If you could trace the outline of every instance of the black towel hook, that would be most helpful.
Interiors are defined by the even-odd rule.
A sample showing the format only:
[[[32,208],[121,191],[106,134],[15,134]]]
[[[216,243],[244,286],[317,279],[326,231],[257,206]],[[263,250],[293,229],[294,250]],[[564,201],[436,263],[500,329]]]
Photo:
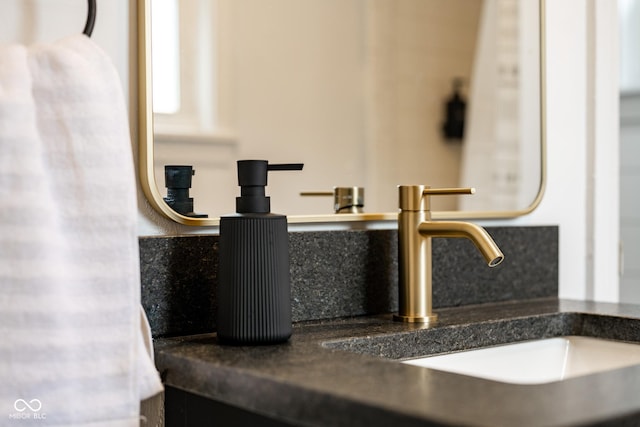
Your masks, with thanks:
[[[87,37],[91,37],[94,27],[96,16],[96,0],[88,0],[88,14],[86,24],[83,32]]]

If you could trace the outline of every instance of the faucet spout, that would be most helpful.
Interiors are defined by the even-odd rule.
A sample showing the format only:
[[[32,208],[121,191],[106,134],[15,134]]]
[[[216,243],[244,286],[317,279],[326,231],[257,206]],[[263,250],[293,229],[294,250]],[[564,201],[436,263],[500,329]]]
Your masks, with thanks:
[[[472,241],[484,257],[487,262],[489,267],[494,267],[501,263],[505,257],[494,241],[485,229],[472,223],[465,222],[445,221],[424,221],[418,225],[418,230],[421,235],[427,237],[442,237],[467,238]]]

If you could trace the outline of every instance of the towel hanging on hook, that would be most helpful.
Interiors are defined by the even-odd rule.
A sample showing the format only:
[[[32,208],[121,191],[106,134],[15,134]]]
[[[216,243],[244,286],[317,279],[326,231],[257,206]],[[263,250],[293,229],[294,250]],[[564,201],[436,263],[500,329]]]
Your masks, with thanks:
[[[83,32],[87,37],[91,37],[94,27],[96,16],[96,0],[88,0],[88,14],[86,24]]]

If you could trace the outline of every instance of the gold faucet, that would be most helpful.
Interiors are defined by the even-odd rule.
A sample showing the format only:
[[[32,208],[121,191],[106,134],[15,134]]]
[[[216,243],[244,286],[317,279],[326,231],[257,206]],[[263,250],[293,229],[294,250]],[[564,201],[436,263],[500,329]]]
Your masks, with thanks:
[[[445,188],[435,189],[422,185],[399,186],[398,246],[399,250],[399,313],[393,317],[399,321],[431,324],[437,320],[437,315],[432,312],[432,237],[464,237],[470,239],[483,255],[490,268],[502,263],[504,256],[494,241],[482,227],[467,222],[447,221],[431,221],[430,195],[473,194],[475,190],[471,188]]]
[[[299,192],[300,196],[334,196],[334,212],[337,214],[342,214],[353,213],[351,214],[363,213],[364,203],[364,193],[365,189],[362,187],[357,187],[334,187],[332,191],[311,191]]]

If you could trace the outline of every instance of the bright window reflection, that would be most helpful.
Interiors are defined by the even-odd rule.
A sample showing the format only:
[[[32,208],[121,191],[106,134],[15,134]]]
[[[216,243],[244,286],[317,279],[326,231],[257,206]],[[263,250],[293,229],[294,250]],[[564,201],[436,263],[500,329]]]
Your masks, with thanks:
[[[180,59],[179,42],[179,21],[178,0],[153,0],[152,5],[152,72],[154,82],[153,87],[153,109],[154,113],[175,114],[180,110]]]
[[[620,87],[623,92],[632,92],[640,90],[640,61],[638,53],[638,49],[640,37],[640,1],[636,0],[619,0],[620,36]]]

